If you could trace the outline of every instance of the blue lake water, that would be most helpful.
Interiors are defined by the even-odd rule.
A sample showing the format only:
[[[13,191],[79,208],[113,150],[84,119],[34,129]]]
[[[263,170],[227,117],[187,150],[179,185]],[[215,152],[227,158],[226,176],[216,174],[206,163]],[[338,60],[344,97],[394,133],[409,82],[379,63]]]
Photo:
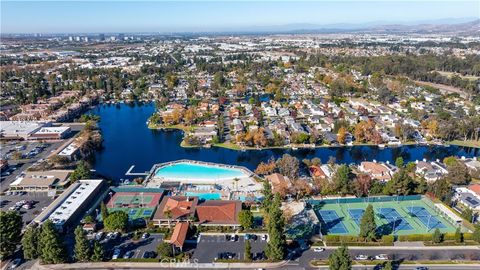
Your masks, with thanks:
[[[453,155],[470,157],[480,155],[480,148],[475,148],[452,146],[448,147],[440,146],[422,146],[413,145],[382,149],[372,146],[335,147],[327,148],[305,149],[294,150],[288,149],[256,150],[249,150],[244,152],[214,147],[208,149],[204,148],[184,148],[179,145],[183,136],[181,131],[161,131],[147,129],[146,122],[150,115],[155,111],[154,103],[147,104],[110,104],[100,105],[90,111],[101,117],[100,127],[104,138],[104,149],[96,153],[95,157],[94,166],[99,174],[118,180],[125,177],[125,173],[131,165],[135,165],[134,172],[142,172],[150,170],[153,164],[182,159],[188,159],[244,166],[252,170],[262,161],[266,161],[271,157],[278,158],[286,152],[300,159],[319,157],[323,162],[327,162],[330,156],[335,157],[338,163],[358,163],[365,160],[389,161],[394,162],[397,157],[402,156],[406,162],[425,158],[429,160],[441,159]]]

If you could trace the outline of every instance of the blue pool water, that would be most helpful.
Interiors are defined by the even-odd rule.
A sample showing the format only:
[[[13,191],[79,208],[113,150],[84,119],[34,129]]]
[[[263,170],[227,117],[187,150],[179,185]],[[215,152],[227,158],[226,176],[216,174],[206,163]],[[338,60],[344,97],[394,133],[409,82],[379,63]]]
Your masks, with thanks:
[[[162,177],[168,179],[184,179],[194,180],[196,179],[201,180],[208,179],[206,180],[221,179],[230,179],[243,177],[248,176],[239,169],[225,168],[217,166],[213,166],[200,164],[186,163],[176,163],[176,164],[158,169],[155,174],[156,177]]]
[[[221,194],[219,193],[203,193],[189,192],[185,192],[185,196],[196,196],[200,198],[198,199],[207,200],[220,200],[221,198]]]

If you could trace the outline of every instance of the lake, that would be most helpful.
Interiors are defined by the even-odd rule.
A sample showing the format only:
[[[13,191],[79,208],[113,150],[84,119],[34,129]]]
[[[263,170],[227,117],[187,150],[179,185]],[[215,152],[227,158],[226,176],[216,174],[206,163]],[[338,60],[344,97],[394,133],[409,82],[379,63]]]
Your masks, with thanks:
[[[146,121],[154,111],[155,107],[153,103],[134,103],[130,104],[102,104],[89,111],[102,117],[99,124],[104,138],[103,149],[95,154],[94,167],[99,174],[117,180],[125,177],[125,173],[131,165],[135,165],[134,172],[142,172],[150,170],[153,164],[182,159],[188,159],[245,166],[253,171],[260,161],[266,161],[271,157],[277,158],[285,153],[295,156],[300,159],[319,157],[324,163],[328,161],[330,156],[335,157],[338,163],[357,163],[367,160],[387,161],[394,162],[397,157],[402,156],[406,162],[425,158],[429,160],[441,159],[451,155],[471,157],[480,155],[480,148],[474,148],[455,146],[446,147],[442,146],[413,145],[381,149],[374,146],[333,147],[329,148],[303,149],[294,150],[288,149],[256,150],[248,150],[244,152],[215,147],[209,148],[184,148],[179,145],[183,136],[181,131],[176,130],[168,131],[151,130],[147,128]]]

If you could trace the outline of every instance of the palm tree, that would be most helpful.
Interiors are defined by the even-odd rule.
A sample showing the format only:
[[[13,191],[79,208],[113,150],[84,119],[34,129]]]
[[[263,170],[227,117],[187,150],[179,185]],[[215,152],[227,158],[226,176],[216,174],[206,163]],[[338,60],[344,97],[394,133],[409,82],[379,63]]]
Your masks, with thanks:
[[[165,216],[166,216],[168,220],[168,225],[170,229],[171,227],[171,222],[172,214],[171,210],[167,210],[166,212],[165,210]]]
[[[234,178],[233,180],[235,183],[236,191],[238,191],[238,181],[241,179],[237,178]]]

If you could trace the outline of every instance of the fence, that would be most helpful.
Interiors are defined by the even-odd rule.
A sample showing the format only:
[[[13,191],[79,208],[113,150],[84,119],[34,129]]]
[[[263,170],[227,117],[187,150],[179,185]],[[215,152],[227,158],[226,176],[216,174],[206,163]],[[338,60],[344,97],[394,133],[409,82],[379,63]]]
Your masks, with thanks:
[[[373,197],[351,198],[339,198],[335,199],[315,200],[308,200],[307,202],[312,205],[316,205],[320,204],[324,205],[326,204],[361,203],[372,203],[381,202],[404,201],[419,200],[423,199],[421,195],[408,195],[406,196],[377,196]]]

